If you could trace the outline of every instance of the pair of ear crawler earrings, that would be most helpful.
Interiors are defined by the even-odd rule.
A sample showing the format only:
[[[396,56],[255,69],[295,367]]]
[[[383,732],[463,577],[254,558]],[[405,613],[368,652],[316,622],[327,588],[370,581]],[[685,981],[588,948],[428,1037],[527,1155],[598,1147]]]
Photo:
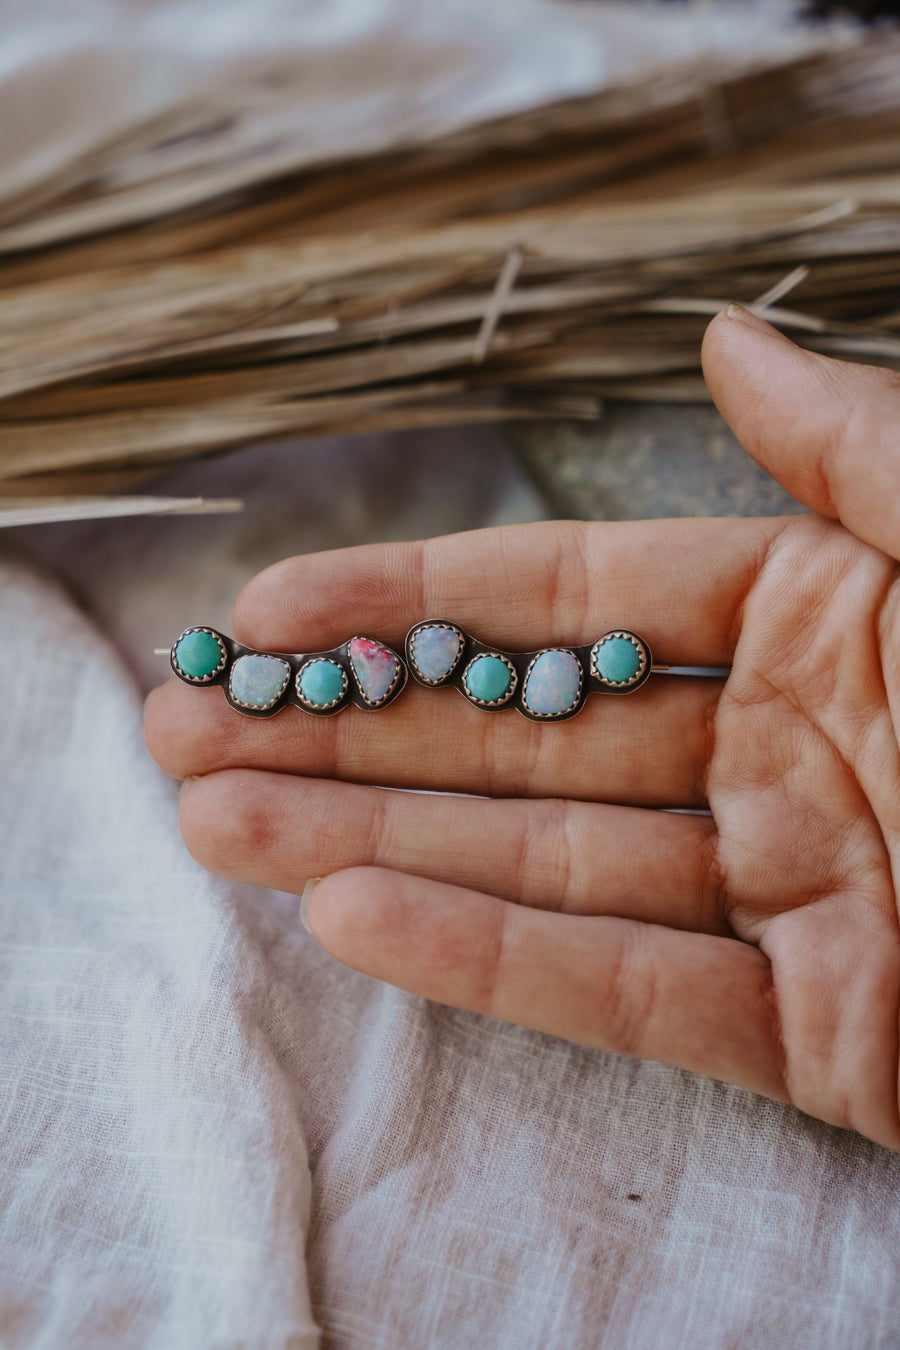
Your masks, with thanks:
[[[286,654],[254,650],[209,627],[187,628],[175,642],[169,654],[173,671],[181,680],[194,685],[222,685],[228,703],[239,713],[253,717],[269,717],[291,704],[315,716],[332,716],[350,704],[369,711],[385,709],[403,691],[410,671],[417,682],[432,689],[451,684],[474,706],[490,712],[513,707],[532,722],[560,722],[578,714],[589,692],[628,694],[640,688],[654,671],[669,669],[654,665],[648,643],[626,628],[608,631],[591,644],[571,647],[555,646],[523,653],[509,652],[483,643],[452,622],[436,618],[417,623],[406,636],[405,659],[374,637],[354,636],[340,646],[323,652]]]

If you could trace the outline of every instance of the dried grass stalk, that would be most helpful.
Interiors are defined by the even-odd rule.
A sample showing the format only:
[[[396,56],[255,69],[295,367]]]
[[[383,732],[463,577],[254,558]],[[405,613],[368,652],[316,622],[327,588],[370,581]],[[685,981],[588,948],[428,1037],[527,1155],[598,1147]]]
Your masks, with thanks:
[[[705,395],[699,372],[699,340],[708,317],[731,299],[748,304],[815,348],[900,365],[900,38],[880,36],[764,69],[720,71],[710,96],[710,71],[675,70],[650,81],[499,121],[414,152],[292,175],[280,163],[246,166],[212,143],[207,164],[173,162],[160,126],[158,163],[145,136],[137,172],[121,172],[136,142],[112,145],[66,180],[0,206],[0,482],[56,497],[93,477],[101,493],[123,489],[164,463],[243,442],[515,416],[597,416],[600,397],[696,399]],[[711,136],[710,116],[726,124]]]
[[[209,500],[201,498],[175,498],[111,496],[86,496],[69,494],[56,497],[47,496],[21,497],[13,501],[0,500],[0,529],[31,524],[142,515],[183,514],[215,514],[228,513],[241,510],[243,502],[231,499]]]

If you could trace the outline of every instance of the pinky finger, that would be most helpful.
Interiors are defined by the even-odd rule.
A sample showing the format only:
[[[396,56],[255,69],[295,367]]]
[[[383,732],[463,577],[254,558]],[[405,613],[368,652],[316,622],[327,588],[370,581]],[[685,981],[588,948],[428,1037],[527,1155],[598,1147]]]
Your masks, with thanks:
[[[307,917],[312,933],[335,958],[354,969],[437,1002],[485,1014],[590,1046],[678,1066],[779,1099],[787,1100],[768,959],[756,948],[729,938],[692,933],[620,918],[560,914],[518,905],[466,889],[377,868],[359,868],[336,873],[322,881],[310,897]]]

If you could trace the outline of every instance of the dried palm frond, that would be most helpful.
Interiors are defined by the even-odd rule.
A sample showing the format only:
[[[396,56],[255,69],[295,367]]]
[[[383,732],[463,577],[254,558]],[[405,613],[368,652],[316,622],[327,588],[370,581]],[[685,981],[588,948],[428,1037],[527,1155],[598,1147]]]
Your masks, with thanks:
[[[221,155],[168,172],[163,127],[158,175],[145,148],[140,175],[113,171],[127,159],[128,145],[110,146],[92,172],[3,204],[0,210],[0,487],[54,496],[108,474],[124,487],[172,461],[245,442],[511,417],[594,417],[602,397],[689,399],[704,397],[698,344],[709,315],[733,299],[757,308],[809,347],[900,366],[900,37],[880,34],[758,69],[719,69],[711,102],[708,69],[679,67],[598,95],[504,118],[418,149],[279,176],[276,165],[265,177]]]

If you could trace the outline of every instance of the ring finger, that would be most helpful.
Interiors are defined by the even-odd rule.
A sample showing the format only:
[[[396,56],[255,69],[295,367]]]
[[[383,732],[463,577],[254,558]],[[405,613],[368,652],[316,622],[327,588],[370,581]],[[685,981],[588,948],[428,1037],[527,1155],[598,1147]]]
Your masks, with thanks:
[[[715,865],[715,828],[708,818],[560,800],[493,800],[399,792],[263,772],[232,769],[192,783],[181,801],[181,827],[187,845],[198,861],[220,874],[281,890],[299,891],[308,877],[368,865],[424,876],[535,907],[574,914],[614,915],[715,934],[731,933],[720,914]]]

